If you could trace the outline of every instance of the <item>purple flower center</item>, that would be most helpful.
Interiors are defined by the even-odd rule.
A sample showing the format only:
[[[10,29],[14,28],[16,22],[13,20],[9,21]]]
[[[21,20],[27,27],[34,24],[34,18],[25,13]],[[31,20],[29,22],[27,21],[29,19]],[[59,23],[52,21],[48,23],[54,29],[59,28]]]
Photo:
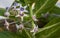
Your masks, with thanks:
[[[8,8],[10,7],[6,7],[6,10],[10,9]]]
[[[6,11],[10,10],[9,9],[9,7],[6,7]]]
[[[21,6],[20,11],[24,11],[24,8],[22,7]]]
[[[17,6],[17,2],[14,2],[14,6]]]
[[[23,16],[25,14],[20,14],[20,16]]]

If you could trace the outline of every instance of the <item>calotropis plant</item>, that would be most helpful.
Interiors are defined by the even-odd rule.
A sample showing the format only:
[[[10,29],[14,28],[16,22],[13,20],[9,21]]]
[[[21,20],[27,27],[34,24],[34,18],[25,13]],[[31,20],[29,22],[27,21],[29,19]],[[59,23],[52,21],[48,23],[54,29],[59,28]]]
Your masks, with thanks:
[[[11,7],[6,7],[6,12],[4,14],[5,17],[7,17],[8,19],[11,19],[9,18],[11,16],[11,13],[10,12],[12,8],[14,11],[17,11],[17,14],[15,16],[13,15],[12,16],[14,16],[15,18],[17,18],[17,21],[21,20],[19,25],[17,23],[16,24],[15,26],[16,26],[17,29],[17,31],[20,29],[21,31],[22,29],[26,29],[23,22],[24,22],[24,17],[26,16],[27,18],[30,17],[30,19],[25,22],[28,22],[28,21],[31,20],[32,27],[30,29],[32,29],[32,30],[30,30],[31,33],[32,31],[36,33],[38,31],[38,26],[35,25],[34,21],[39,21],[37,20],[36,15],[33,14],[33,11],[35,6],[35,3],[32,4],[32,6],[30,6],[30,7],[27,4],[26,6],[22,6],[22,4],[19,4],[20,3],[14,2],[14,4]],[[11,23],[13,24],[12,22],[10,23],[7,22],[7,19],[4,19],[5,20],[5,24],[4,25],[9,32],[9,27]],[[26,8],[29,7],[30,9],[29,8],[30,12]],[[14,22],[16,22],[16,20]],[[19,7],[18,6],[19,6]],[[18,8],[17,7],[18,7]],[[13,13],[13,12],[12,12]],[[27,13],[28,13],[28,14]]]
[[[59,30],[59,26],[56,25],[60,24],[60,21],[59,22],[55,21],[56,19],[60,19],[59,17],[60,17],[60,15],[54,13],[49,13],[54,11],[52,11],[54,9],[54,7],[56,7],[55,4],[57,2],[57,0],[53,0],[51,1],[51,0],[17,0],[13,2],[13,4],[10,7],[8,6],[8,7],[6,7],[5,12],[3,13],[3,16],[0,16],[0,20],[3,20],[3,26],[4,26],[4,30],[6,31],[6,30],[10,32],[12,32],[16,34],[14,35],[11,34],[11,36],[12,38],[52,38],[50,37],[51,36],[51,34],[53,34],[58,29]],[[55,29],[57,27],[57,29]],[[54,19],[53,18],[54,17]],[[8,19],[10,19],[8,20]],[[48,23],[48,22],[50,22]],[[52,25],[50,26],[50,25]],[[50,33],[52,33],[50,34]],[[14,37],[14,36],[16,36]],[[51,5],[51,6],[50,5]],[[52,17],[51,17],[52,16]],[[57,18],[58,17],[58,18]],[[52,19],[51,18],[52,18]],[[53,19],[53,20],[52,19]],[[52,21],[51,20],[52,20]],[[54,22],[53,21],[54,21]],[[53,24],[52,24],[53,23]],[[53,31],[54,30],[54,31]],[[46,33],[46,34],[45,33]],[[60,37],[60,36],[59,36]]]

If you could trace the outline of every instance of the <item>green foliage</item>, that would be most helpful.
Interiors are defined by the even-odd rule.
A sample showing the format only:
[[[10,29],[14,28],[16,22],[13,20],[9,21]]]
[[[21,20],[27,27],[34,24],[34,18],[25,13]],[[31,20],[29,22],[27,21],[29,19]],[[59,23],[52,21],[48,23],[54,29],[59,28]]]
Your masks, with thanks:
[[[54,6],[57,1],[58,0],[51,0],[53,1],[49,0],[39,0],[36,4],[36,10],[38,10],[34,12],[37,13],[38,16],[37,17],[41,16],[39,14],[41,13],[45,13],[51,10],[53,8],[51,7],[55,7]],[[39,12],[40,13],[38,13],[38,12]]]
[[[50,13],[53,13],[60,14],[60,8],[55,6],[51,9],[53,10],[50,10]]]
[[[15,34],[7,31],[3,31],[5,32],[0,32],[0,38],[17,38],[17,36],[15,35],[13,35]]]
[[[59,35],[58,32],[60,32],[60,31],[58,31],[60,29],[59,27],[60,27],[59,25],[60,25],[60,21],[59,20],[60,18],[55,18],[49,22],[46,26],[46,27],[39,29],[41,31],[37,33],[36,36],[39,38],[41,37],[41,38],[44,38],[45,37],[45,38],[48,38],[49,37],[50,38],[54,37],[54,35],[58,37],[55,37],[56,38],[60,37]],[[56,35],[54,34],[56,32]],[[58,20],[58,21],[57,20]],[[53,35],[52,35],[53,34]]]
[[[4,15],[5,9],[1,8],[0,9],[0,16]]]

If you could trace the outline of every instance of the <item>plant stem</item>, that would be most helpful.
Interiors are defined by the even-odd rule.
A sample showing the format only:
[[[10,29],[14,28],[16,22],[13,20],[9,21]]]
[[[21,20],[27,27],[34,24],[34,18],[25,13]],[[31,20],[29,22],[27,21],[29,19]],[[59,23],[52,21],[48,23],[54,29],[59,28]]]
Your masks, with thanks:
[[[31,37],[27,31],[26,30],[25,28],[24,30],[28,36],[30,38],[31,38]]]
[[[32,29],[34,26],[34,22],[32,18],[33,14],[32,7],[30,5],[30,16],[32,20],[31,24],[32,22]]]
[[[30,7],[30,16],[32,20],[31,24],[32,22],[32,27],[33,29],[35,25],[33,19],[32,18],[33,14],[32,7]],[[35,38],[35,35],[33,35],[33,38]]]

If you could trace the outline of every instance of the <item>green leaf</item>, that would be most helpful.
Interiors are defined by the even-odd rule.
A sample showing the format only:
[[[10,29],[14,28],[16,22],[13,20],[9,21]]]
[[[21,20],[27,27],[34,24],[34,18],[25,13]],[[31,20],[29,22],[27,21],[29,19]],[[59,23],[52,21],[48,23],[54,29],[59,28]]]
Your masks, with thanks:
[[[57,28],[53,31],[48,34],[47,37],[50,38],[60,38],[60,27]]]
[[[31,3],[38,1],[36,0],[25,0],[23,1],[27,4],[33,4]]]
[[[3,16],[5,11],[5,9],[0,8],[0,16]]]
[[[41,30],[36,34],[36,37],[41,38],[45,38],[43,37],[48,38],[50,35],[51,37],[51,34],[55,35],[53,33],[57,31],[59,29],[60,29],[59,26],[60,28],[59,24],[60,26],[60,22],[55,24],[54,24],[44,28],[39,29]],[[57,33],[58,33],[59,32],[57,32]],[[59,35],[58,34],[58,36],[59,36]],[[53,37],[53,36],[52,35],[52,37]]]
[[[49,22],[44,28],[40,28],[38,33],[36,34],[36,37],[38,37],[38,38],[44,38],[45,37],[47,38],[47,37],[50,37],[51,34],[54,34],[55,32],[58,31],[60,28],[59,28],[60,26],[59,25],[60,25],[60,18],[55,18]],[[56,34],[58,34],[58,32]],[[59,35],[57,35],[58,37]],[[52,36],[53,37],[54,35]],[[50,34],[50,33],[52,33]],[[50,34],[50,35],[49,34]],[[49,36],[48,35],[49,35]]]
[[[38,2],[37,0],[35,11],[36,9],[35,13],[37,13],[37,16],[40,17],[40,13],[45,13],[49,11],[54,7],[56,2],[58,1],[56,0],[51,0],[53,1],[49,0],[39,0]]]
[[[44,26],[46,27],[56,23],[60,22],[60,18],[56,17],[52,19],[51,19],[49,23]]]
[[[55,6],[52,8],[53,9],[48,12],[53,13],[60,14],[60,8]]]
[[[4,32],[0,32],[0,38],[23,38],[22,34],[18,32],[19,33],[15,33],[7,31],[2,31]]]
[[[30,34],[29,33],[25,28],[23,31],[22,29],[22,36],[25,38],[31,38]]]

